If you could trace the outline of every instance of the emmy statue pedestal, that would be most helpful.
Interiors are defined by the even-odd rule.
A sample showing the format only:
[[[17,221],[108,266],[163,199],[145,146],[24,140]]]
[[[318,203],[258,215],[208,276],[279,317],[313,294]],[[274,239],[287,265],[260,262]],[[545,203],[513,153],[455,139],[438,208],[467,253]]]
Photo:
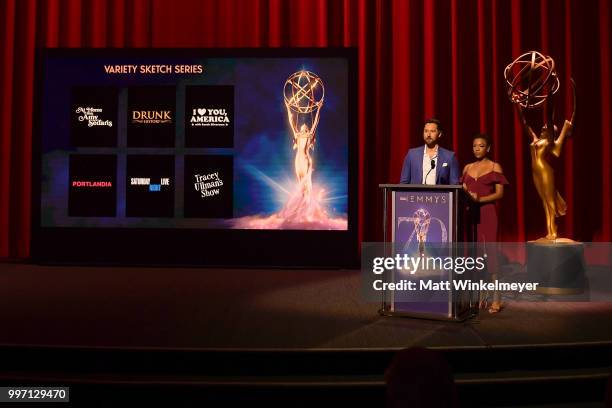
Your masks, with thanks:
[[[537,292],[546,295],[573,295],[583,293],[586,281],[585,277],[584,244],[577,242],[545,242],[533,241],[527,243],[527,272],[529,280],[533,282],[538,282]]]

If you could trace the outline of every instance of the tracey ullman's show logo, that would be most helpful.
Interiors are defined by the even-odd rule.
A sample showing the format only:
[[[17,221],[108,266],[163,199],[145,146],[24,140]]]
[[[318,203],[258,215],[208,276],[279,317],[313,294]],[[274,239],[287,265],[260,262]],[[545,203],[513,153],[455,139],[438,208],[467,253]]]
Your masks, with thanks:
[[[194,189],[200,192],[202,198],[210,197],[215,196],[220,194],[220,189],[224,184],[218,172],[204,174],[203,175],[197,174],[193,177],[195,177]]]
[[[168,124],[173,123],[172,111],[168,110],[136,110],[132,112],[132,123],[147,124]]]
[[[76,108],[77,120],[80,122],[87,122],[87,127],[112,127],[113,125],[112,120],[104,120],[99,117],[103,114],[103,108],[97,107],[85,106],[87,107],[80,106]]]
[[[230,120],[226,109],[222,108],[194,108],[192,114],[190,121],[190,125],[193,127],[228,127],[230,124]]]

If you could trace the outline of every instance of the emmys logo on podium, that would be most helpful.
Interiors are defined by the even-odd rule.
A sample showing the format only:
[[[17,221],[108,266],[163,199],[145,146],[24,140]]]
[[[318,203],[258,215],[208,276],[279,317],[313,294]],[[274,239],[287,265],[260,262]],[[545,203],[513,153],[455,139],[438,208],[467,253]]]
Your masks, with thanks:
[[[447,198],[446,196],[418,195],[413,194],[406,196],[402,196],[398,199],[401,201],[406,201],[412,203],[440,204],[447,204]]]

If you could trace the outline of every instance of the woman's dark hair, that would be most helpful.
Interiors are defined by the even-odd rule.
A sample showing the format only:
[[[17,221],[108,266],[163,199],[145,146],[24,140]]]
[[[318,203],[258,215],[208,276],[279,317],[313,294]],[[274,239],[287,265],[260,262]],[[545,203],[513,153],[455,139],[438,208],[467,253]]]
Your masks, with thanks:
[[[482,133],[478,133],[473,136],[472,141],[473,141],[476,139],[483,139],[486,141],[487,145],[487,147],[490,147],[492,144],[492,142],[490,138],[487,134]]]

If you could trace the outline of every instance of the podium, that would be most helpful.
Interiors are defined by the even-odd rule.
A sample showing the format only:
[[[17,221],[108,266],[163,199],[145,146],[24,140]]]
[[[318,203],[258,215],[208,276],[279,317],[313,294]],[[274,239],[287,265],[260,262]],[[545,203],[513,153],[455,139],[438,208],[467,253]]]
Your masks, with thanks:
[[[414,257],[434,256],[455,259],[462,256],[473,256],[468,245],[463,244],[474,240],[474,227],[468,220],[464,210],[467,201],[461,185],[421,185],[399,184],[379,184],[383,196],[383,238],[385,255],[394,257],[399,254]],[[469,273],[458,275],[455,271],[442,268],[417,272],[412,275],[397,269],[386,272],[385,281],[397,284],[413,280],[417,286],[415,290],[383,290],[382,307],[380,311],[381,315],[414,317],[454,321],[463,321],[477,312],[478,292],[456,289],[453,281],[472,279]],[[419,289],[420,280],[435,282],[449,282],[448,287],[439,290]]]

